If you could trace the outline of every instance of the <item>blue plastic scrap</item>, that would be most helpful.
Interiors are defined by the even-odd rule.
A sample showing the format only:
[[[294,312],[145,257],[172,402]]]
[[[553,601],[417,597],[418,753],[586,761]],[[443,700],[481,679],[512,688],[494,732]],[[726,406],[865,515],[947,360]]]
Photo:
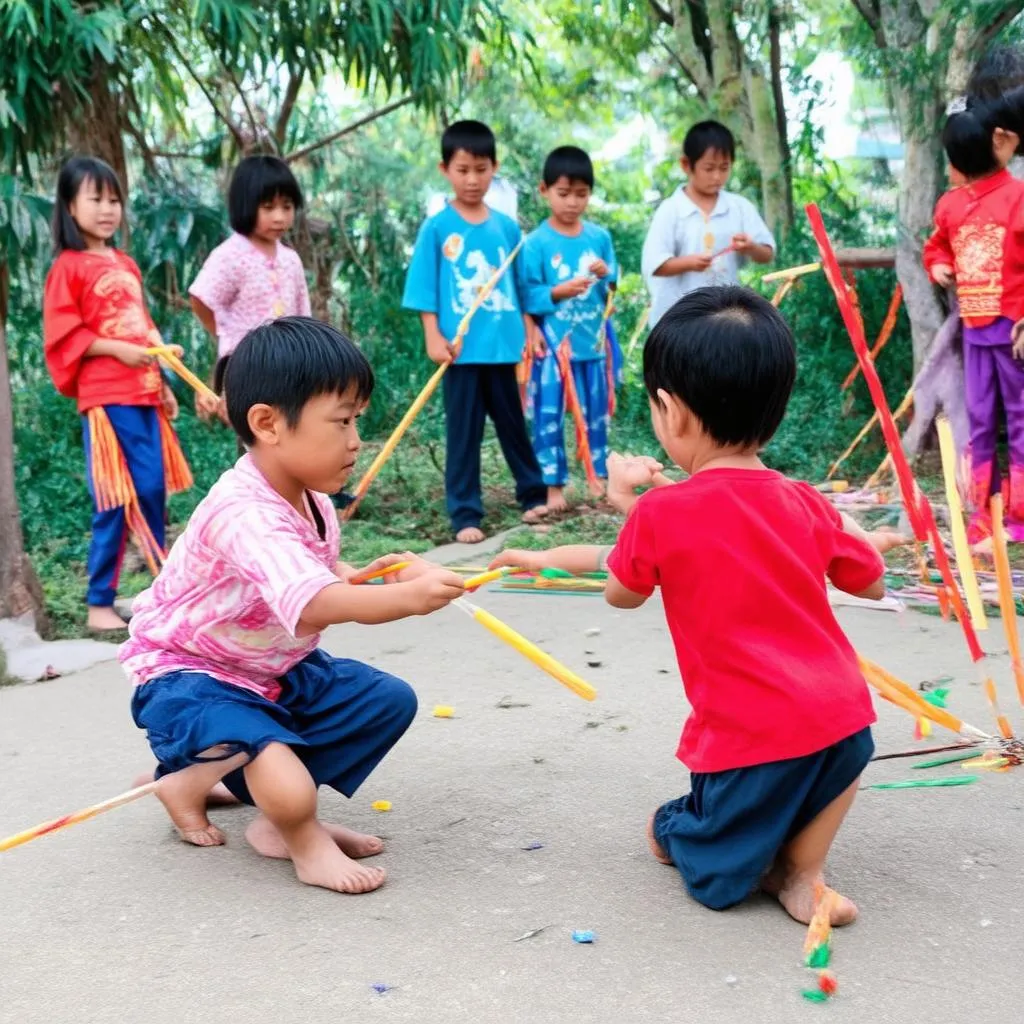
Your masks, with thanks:
[[[579,944],[592,944],[595,940],[595,933],[591,930],[574,930],[572,933],[572,937],[573,941]]]
[[[384,994],[390,990],[392,987],[384,983],[378,983],[380,982],[371,984],[372,989],[379,994]]]

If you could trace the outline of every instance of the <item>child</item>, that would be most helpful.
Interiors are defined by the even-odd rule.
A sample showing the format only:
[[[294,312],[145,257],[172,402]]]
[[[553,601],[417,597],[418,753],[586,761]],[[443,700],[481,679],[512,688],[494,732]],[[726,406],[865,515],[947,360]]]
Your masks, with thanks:
[[[381,840],[317,821],[317,787],[326,784],[350,797],[404,732],[415,715],[416,698],[408,684],[366,664],[332,657],[317,648],[321,629],[338,622],[384,623],[437,610],[463,594],[461,577],[418,559],[383,586],[359,587],[347,582],[356,570],[338,561],[340,528],[325,493],[337,491],[352,472],[360,445],[357,421],[373,389],[373,372],[362,353],[334,328],[307,318],[283,318],[252,331],[233,352],[224,381],[230,422],[249,450],[200,503],[153,587],[137,599],[128,642],[121,648],[120,661],[135,684],[132,717],[147,734],[159,764],[159,795],[184,840],[200,846],[221,845],[225,837],[206,817],[205,796],[221,778],[233,795],[263,812],[245,832],[250,845],[265,856],[291,859],[302,882],[348,893],[367,892],[383,884],[384,870],[357,865],[353,859],[381,853]],[[394,555],[374,563],[382,567],[400,560]]]
[[[855,795],[860,775],[872,754],[873,706],[854,652],[830,610],[824,577],[841,589],[865,598],[882,598],[884,564],[869,538],[811,487],[766,469],[757,456],[781,422],[796,374],[792,333],[769,302],[745,289],[729,286],[688,293],[659,321],[644,349],[644,375],[655,433],[671,459],[692,475],[683,483],[670,483],[653,460],[609,461],[609,497],[630,514],[610,555],[590,545],[539,552],[507,551],[494,562],[537,569],[548,566],[579,572],[608,566],[607,602],[616,608],[639,608],[659,586],[691,711],[676,755],[691,769],[691,793],[658,808],[648,826],[651,850],[660,861],[677,866],[691,895],[709,908],[723,909],[738,903],[759,886],[773,893],[794,919],[809,922],[829,849]],[[836,926],[854,920],[856,907],[838,896],[831,917]],[[633,488],[645,484],[656,485],[637,500]],[[893,541],[878,538],[879,550]]]
[[[972,544],[984,543],[991,534],[989,496],[1002,490],[997,453],[1000,409],[1005,410],[1009,449],[1009,476],[1005,526],[1011,539],[1024,542],[1024,369],[1018,359],[1024,355],[1024,338],[1013,344],[1014,322],[1024,317],[1024,184],[1005,170],[1017,146],[1017,136],[997,128],[995,115],[986,105],[978,103],[949,116],[942,137],[950,164],[967,182],[941,196],[935,211],[936,230],[923,249],[924,264],[933,280],[944,288],[955,282],[963,326],[965,387],[970,436],[968,451],[968,496],[973,509],[968,531]]]
[[[83,424],[87,483],[94,506],[88,562],[88,627],[96,632],[123,629],[126,624],[113,608],[127,535],[132,532],[154,575],[164,557],[166,493],[191,487],[191,475],[170,422],[177,414],[177,403],[147,347],[163,344],[144,303],[141,274],[134,260],[111,244],[123,218],[123,192],[114,170],[98,159],[82,156],[70,158],[59,171],[52,231],[57,257],[46,278],[43,302],[43,331],[46,364],[59,392],[76,400]]]
[[[303,194],[289,167],[278,157],[260,155],[243,158],[233,173],[228,194],[229,219],[234,234],[212,251],[189,290],[194,316],[217,342],[217,359],[214,375],[214,391],[221,394],[227,361],[246,333],[268,320],[286,316],[310,316],[310,299],[302,262],[294,250],[282,244],[281,239],[292,229],[297,211],[303,204]],[[205,411],[201,400],[197,398],[197,411]],[[224,419],[223,401],[219,411]]]
[[[699,287],[737,283],[739,271],[748,258],[760,264],[772,261],[775,247],[773,236],[751,202],[725,190],[735,157],[735,141],[730,131],[722,124],[707,120],[692,127],[686,135],[680,164],[689,181],[659,206],[645,240],[642,255],[642,270],[652,297],[649,325],[653,327],[681,296]]]
[[[528,236],[524,247],[525,311],[541,321],[548,352],[534,367],[533,443],[547,488],[547,509],[562,510],[568,507],[563,491],[569,479],[564,437],[565,393],[555,349],[564,342],[570,347],[575,389],[585,416],[590,449],[597,478],[606,478],[607,437],[609,420],[609,390],[606,340],[601,329],[607,298],[617,279],[617,268],[611,237],[606,230],[583,219],[595,180],[592,163],[586,152],[572,145],[554,149],[545,161],[541,191],[550,204],[552,216]],[[603,486],[591,489],[595,496],[603,494]]]
[[[516,497],[524,513],[523,522],[535,523],[546,514],[544,481],[528,436],[516,381],[516,365],[523,351],[528,329],[519,300],[519,261],[506,272],[471,321],[461,352],[453,352],[452,343],[462,317],[468,312],[479,291],[518,244],[522,233],[511,218],[486,206],[484,199],[497,168],[496,141],[489,127],[477,121],[458,121],[447,128],[442,136],[440,169],[452,187],[455,198],[421,226],[408,272],[402,305],[421,314],[428,358],[439,364],[452,364],[443,378],[447,445],[445,477],[447,509],[458,542],[479,544],[485,537],[479,526],[483,517],[480,472],[480,450],[486,416],[491,418],[505,457],[516,481]]]

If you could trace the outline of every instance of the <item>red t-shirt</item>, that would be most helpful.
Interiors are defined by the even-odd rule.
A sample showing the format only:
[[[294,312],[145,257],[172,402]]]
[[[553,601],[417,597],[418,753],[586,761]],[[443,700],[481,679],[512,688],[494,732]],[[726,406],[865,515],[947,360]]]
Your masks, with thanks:
[[[872,702],[852,647],[834,617],[827,597],[826,574],[840,588],[856,593],[866,589],[885,572],[881,557],[869,544],[843,531],[839,513],[808,484],[791,481],[774,471],[727,469],[702,470],[687,481],[647,491],[631,511],[608,562],[609,571],[630,591],[648,596],[659,586],[691,710],[676,755],[694,772],[708,773],[798,757],[817,752],[870,725],[875,719]]]
[[[130,367],[111,356],[85,356],[87,349],[99,338],[129,342],[148,347],[160,341],[145,305],[140,271],[132,258],[114,248],[98,251],[62,251],[45,280],[43,304],[44,349],[47,366],[58,390],[64,395],[77,398],[79,412],[103,405],[159,405],[163,388],[158,366]]]

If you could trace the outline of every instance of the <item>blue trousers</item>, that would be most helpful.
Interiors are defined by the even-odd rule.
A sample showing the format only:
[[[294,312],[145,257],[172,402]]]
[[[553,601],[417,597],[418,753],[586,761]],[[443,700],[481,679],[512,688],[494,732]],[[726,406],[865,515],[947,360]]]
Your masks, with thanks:
[[[166,491],[157,407],[112,405],[104,407],[125,457],[138,497],[142,512],[153,536],[162,549],[165,545],[166,519]],[[98,607],[110,607],[114,604],[127,538],[125,509],[120,507],[101,512],[97,510],[92,478],[92,447],[87,417],[83,417],[83,436],[86,460],[86,480],[94,505],[91,539],[87,563],[88,580],[87,605]]]
[[[407,683],[367,664],[333,657],[316,649],[279,680],[283,689],[277,702],[198,672],[173,672],[137,687],[131,704],[135,724],[144,729],[158,764],[158,777],[206,760],[198,755],[223,743],[228,749],[218,760],[245,753],[254,759],[269,743],[280,742],[292,748],[318,786],[327,785],[350,798],[411,724],[417,709],[416,695]],[[253,803],[241,768],[223,778],[229,790],[241,801]]]
[[[563,486],[568,482],[569,472],[566,453],[564,424],[566,409],[566,395],[557,359],[549,347],[547,354],[534,362],[530,385],[530,407],[532,411],[532,439],[544,482],[547,486]],[[608,431],[610,421],[606,357],[576,362],[571,363],[577,393],[584,416],[595,471],[598,477],[607,478]]]
[[[503,454],[516,482],[516,498],[522,509],[526,510],[544,504],[546,491],[537,460],[528,435],[518,389],[514,364],[451,365],[443,378],[447,447],[445,477],[447,510],[454,530],[478,526],[483,518],[481,482],[481,447],[486,417],[491,417]]]

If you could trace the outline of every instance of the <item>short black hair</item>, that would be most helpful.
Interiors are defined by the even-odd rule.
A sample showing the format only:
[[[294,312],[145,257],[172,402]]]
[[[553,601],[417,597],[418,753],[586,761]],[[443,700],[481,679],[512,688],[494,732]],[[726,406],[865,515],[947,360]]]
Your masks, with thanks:
[[[705,432],[719,445],[763,446],[771,439],[782,421],[796,376],[795,342],[787,322],[769,301],[751,290],[739,286],[705,287],[686,294],[656,323],[645,345],[643,360],[644,382],[649,395],[656,401],[659,388],[680,399],[700,421]]]
[[[90,182],[98,186],[101,191],[106,187],[124,204],[123,189],[116,173],[108,164],[97,158],[89,156],[73,156],[63,164],[58,174],[55,203],[52,220],[52,238],[55,251],[59,253],[67,249],[81,251],[87,248],[70,211],[70,205],[84,185]]]
[[[354,385],[359,401],[368,401],[374,389],[374,374],[366,357],[350,339],[332,326],[312,318],[293,316],[268,322],[248,332],[230,357],[224,376],[224,391],[229,421],[244,444],[252,445],[255,439],[247,420],[250,409],[256,404],[266,404],[283,412],[290,428],[296,428],[304,407],[311,399],[324,394],[343,394]]]
[[[974,180],[990,175],[1000,168],[993,151],[993,134],[996,127],[993,112],[987,104],[978,103],[971,107],[949,115],[942,132],[942,143],[951,166],[969,179]]]
[[[592,190],[594,186],[594,172],[591,158],[583,149],[570,145],[557,147],[547,156],[543,170],[543,180],[546,186],[551,187],[563,176],[571,183],[582,183]]]
[[[733,134],[726,126],[717,121],[707,120],[694,125],[688,131],[683,142],[683,154],[693,166],[709,151],[722,153],[731,160],[735,159],[736,146]]]
[[[304,201],[303,194],[294,175],[286,163],[280,158],[268,155],[256,155],[244,158],[234,169],[228,191],[228,208],[231,227],[240,234],[248,236],[255,230],[260,206],[280,196],[290,199],[296,208],[302,208]]]
[[[489,159],[493,162],[497,163],[497,153],[496,140],[493,132],[485,123],[475,120],[462,120],[451,124],[444,131],[441,141],[442,162],[447,168],[457,151],[462,150],[477,158]]]

